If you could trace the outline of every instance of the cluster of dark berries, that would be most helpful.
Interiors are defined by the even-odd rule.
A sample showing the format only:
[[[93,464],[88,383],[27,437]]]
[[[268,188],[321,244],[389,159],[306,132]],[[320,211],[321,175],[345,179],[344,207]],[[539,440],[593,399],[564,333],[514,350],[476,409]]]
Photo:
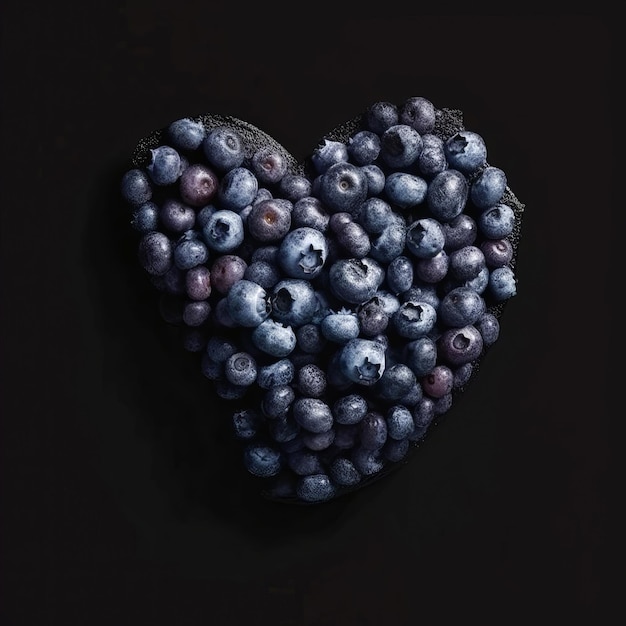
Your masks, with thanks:
[[[157,144],[144,150],[144,161],[128,168],[121,182],[121,194],[132,208],[132,226],[139,235],[138,260],[161,295],[161,313],[166,321],[190,329],[185,347],[201,355],[201,370],[221,398],[236,401],[231,418],[234,436],[243,442],[243,464],[252,475],[268,479],[267,495],[296,502],[322,502],[362,485],[406,459],[410,447],[424,437],[433,420],[451,407],[454,394],[468,382],[477,363],[499,336],[498,308],[516,293],[514,238],[519,226],[519,204],[508,188],[504,171],[489,164],[484,138],[459,124],[451,129],[447,113],[420,96],[398,104],[375,102],[339,137],[327,136],[300,166],[277,143],[250,140],[249,126],[228,118],[183,118],[159,132]]]

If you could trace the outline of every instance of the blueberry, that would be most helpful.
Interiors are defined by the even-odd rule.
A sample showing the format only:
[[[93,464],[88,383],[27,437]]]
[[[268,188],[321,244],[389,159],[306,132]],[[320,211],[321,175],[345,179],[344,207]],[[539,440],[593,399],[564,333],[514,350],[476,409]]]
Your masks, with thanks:
[[[400,215],[396,213],[392,213],[390,220],[383,230],[371,243],[370,257],[381,263],[388,263],[399,255],[403,253],[406,244],[407,230],[406,224],[404,218]]]
[[[202,147],[204,154],[210,165],[221,173],[227,172],[227,171],[240,166],[243,162],[245,155],[243,140],[240,134],[234,129],[224,126],[220,126],[212,128],[208,131],[202,143]]]
[[[380,141],[380,136],[372,131],[362,130],[353,134],[349,139],[347,145],[347,149],[350,161],[360,166],[373,164],[379,156],[381,146]]]
[[[345,143],[338,141],[324,139],[322,143],[315,148],[311,156],[311,161],[317,173],[322,174],[327,171],[329,167],[337,163],[348,162],[348,150]]]
[[[252,254],[251,258],[251,262],[264,261],[276,266],[277,265],[278,253],[279,249],[278,246],[269,244],[271,245],[257,246]]]
[[[413,263],[407,256],[401,255],[392,260],[387,267],[386,272],[386,281],[388,286],[392,293],[397,294],[405,291],[410,288],[413,283],[413,276],[414,272]]]
[[[290,384],[275,384],[265,391],[261,404],[261,409],[263,413],[267,418],[272,419],[287,416],[294,400],[296,396],[294,390]]]
[[[315,323],[309,323],[301,326],[295,330],[298,348],[308,354],[318,354],[323,351],[326,344],[326,341],[322,334],[319,324]]]
[[[411,341],[404,346],[403,353],[403,359],[407,366],[412,370],[416,377],[422,377],[429,373],[436,366],[438,353],[435,341],[429,337],[424,336]]]
[[[283,177],[287,173],[288,165],[284,154],[270,146],[261,146],[253,153],[250,165],[252,171],[260,183],[266,185],[276,185]]]
[[[304,366],[298,371],[297,380],[298,388],[300,393],[305,396],[319,398],[323,396],[327,386],[326,376],[324,370],[313,362]]]
[[[267,292],[259,285],[243,278],[232,285],[226,297],[229,312],[231,317],[238,325],[246,327],[258,327],[269,315],[271,309],[267,297]]]
[[[341,424],[335,424],[334,429],[336,434],[333,443],[335,449],[346,451],[353,449],[357,445],[358,437],[358,424],[343,425]]]
[[[288,233],[291,227],[291,215],[293,206],[291,202],[286,199],[273,199],[265,200],[253,206],[247,220],[247,227],[250,234],[256,241],[266,244],[279,241]]]
[[[203,164],[199,163],[194,163],[185,169],[180,176],[179,185],[179,192],[182,199],[185,203],[193,207],[201,207],[210,203],[217,194],[219,185],[219,180],[217,176],[210,168]]]
[[[255,261],[246,267],[243,277],[262,286],[264,289],[268,290],[272,289],[281,278],[281,274],[278,269],[274,264],[263,261]]]
[[[384,417],[381,413],[374,411],[369,411],[359,424],[359,437],[361,447],[367,450],[380,450],[386,442],[388,434],[387,423]]]
[[[372,197],[365,200],[358,209],[355,219],[358,223],[362,225],[366,232],[373,234],[381,234],[390,221],[392,214],[392,208],[388,202],[378,197]]]
[[[446,169],[434,177],[428,186],[426,197],[426,203],[432,216],[441,222],[451,221],[463,212],[466,205],[469,192],[469,184],[466,178],[460,171],[453,169]]]
[[[304,429],[302,432],[302,440],[304,444],[308,449],[319,452],[328,449],[333,444],[335,437],[335,433],[334,428],[321,433],[312,433]]]
[[[409,409],[402,405],[394,405],[388,409],[386,416],[387,428],[388,436],[393,439],[400,440],[407,438],[412,433],[414,429],[413,417]]]
[[[423,148],[416,162],[417,171],[423,176],[429,179],[435,178],[435,176],[448,168],[448,163],[446,159],[443,140],[437,136],[432,134],[422,134],[422,140]]]
[[[319,196],[325,206],[332,212],[340,212],[344,211],[351,212],[355,211],[366,198],[368,191],[367,179],[360,167],[348,162],[341,162],[330,166],[320,178]]]
[[[421,385],[416,377],[414,384],[410,387],[408,391],[398,399],[398,403],[409,408],[413,407],[422,399],[423,395],[423,391]]]
[[[187,301],[183,309],[182,319],[185,324],[192,327],[198,327],[205,323],[208,319],[211,312],[211,305],[206,301]]]
[[[477,277],[481,270],[486,267],[486,263],[484,255],[481,249],[473,245],[468,245],[453,251],[449,254],[450,264],[450,273],[452,277],[460,281],[470,280]]]
[[[437,399],[451,392],[453,384],[453,372],[447,365],[441,364],[437,364],[430,373],[423,377],[420,382],[425,393],[432,398]]]
[[[436,220],[432,218],[423,218],[413,222],[408,228],[406,232],[406,247],[412,254],[418,258],[431,258],[435,256],[444,248],[445,238],[441,224]]]
[[[397,333],[402,337],[409,339],[414,339],[428,334],[433,328],[437,320],[437,313],[436,309],[426,302],[420,302],[408,301],[403,303],[392,317],[392,322]]]
[[[501,203],[486,210],[478,216],[477,221],[478,227],[481,233],[486,237],[490,239],[501,239],[506,237],[513,232],[515,224],[515,214],[512,208],[508,205]]]
[[[154,202],[148,201],[139,206],[133,211],[131,223],[132,228],[141,233],[145,233],[157,230],[159,225],[159,207]]]
[[[385,368],[385,371],[376,385],[374,390],[378,398],[388,401],[397,401],[410,391],[417,381],[416,377],[412,370],[405,363],[395,363]]]
[[[417,259],[414,268],[414,273],[417,278],[425,283],[436,284],[440,283],[448,274],[449,266],[449,257],[445,250],[442,250],[432,258],[424,259]]]
[[[423,145],[420,134],[412,127],[405,124],[398,124],[390,127],[382,134],[380,140],[381,144],[380,157],[387,166],[398,169],[410,167],[417,159],[422,151]]]
[[[172,243],[166,235],[158,231],[152,231],[143,235],[139,243],[138,250],[138,259],[140,264],[147,273],[156,276],[162,276],[169,270],[173,262],[173,256]]]
[[[485,240],[480,244],[480,248],[483,253],[487,267],[491,269],[509,264],[513,257],[513,247],[509,239],[505,238],[501,239],[491,239]]]
[[[472,174],[485,164],[487,155],[486,145],[482,137],[478,134],[474,132],[466,130],[462,130],[452,136],[444,142],[444,148],[447,160],[450,167],[463,173]]]
[[[303,397],[298,397],[293,403],[292,410],[295,421],[303,428],[313,433],[320,433],[325,432],[331,429],[334,421],[331,409],[325,401],[317,398]]]
[[[196,218],[195,227],[201,231],[206,225],[212,215],[216,212],[217,208],[212,204],[208,204],[200,209],[196,214]]]
[[[128,203],[136,207],[146,203],[152,199],[152,188],[151,181],[143,170],[138,168],[134,168],[125,172],[121,181],[121,195]]]
[[[442,223],[442,227],[445,238],[445,249],[449,252],[474,243],[477,237],[478,231],[478,227],[475,220],[471,216],[466,213],[462,213],[450,221]]]
[[[279,191],[282,197],[294,203],[303,198],[311,195],[311,183],[307,177],[297,174],[286,174],[279,183]]]
[[[202,230],[203,237],[205,242],[210,249],[222,253],[227,253],[235,250],[244,241],[244,228],[242,220],[238,214],[230,210],[222,209],[214,212],[209,218]]]
[[[321,200],[313,196],[307,196],[297,201],[293,206],[291,220],[294,228],[305,227],[310,227],[323,232],[327,230],[330,218],[322,204]]]
[[[371,450],[361,446],[355,448],[350,455],[350,459],[359,473],[364,476],[370,477],[380,472],[384,467],[384,459],[380,449]]]
[[[453,369],[453,389],[457,389],[461,388],[467,384],[471,378],[473,374],[474,370],[474,363],[468,362]]]
[[[159,214],[160,221],[164,228],[173,233],[181,233],[192,229],[195,224],[195,213],[194,209],[175,198],[169,197],[163,201]]]
[[[296,488],[296,493],[299,498],[306,502],[320,502],[332,499],[336,493],[336,489],[326,474],[322,473],[302,477],[298,482]]]
[[[498,318],[492,313],[487,311],[482,314],[476,322],[475,325],[482,337],[484,345],[488,347],[494,344],[498,339],[500,331],[500,324]]]
[[[236,385],[249,386],[255,382],[257,375],[257,365],[255,360],[251,354],[240,351],[230,356],[226,361],[224,365],[224,373],[227,380]]]
[[[331,313],[323,318],[319,326],[324,338],[330,341],[340,344],[345,344],[350,340],[358,337],[360,331],[359,322],[356,314],[350,311],[341,311],[337,313]]]
[[[167,129],[167,134],[170,144],[178,150],[189,151],[195,150],[200,147],[207,131],[201,122],[188,118],[181,118],[171,123]]]
[[[213,310],[212,320],[218,328],[237,328],[239,325],[237,321],[231,315],[227,298],[223,298],[218,300]]]
[[[516,295],[517,287],[517,280],[513,271],[508,265],[503,267],[495,268],[490,274],[488,288],[490,295],[498,302],[502,302],[507,300]]]
[[[398,106],[393,103],[385,101],[380,101],[372,104],[366,109],[363,117],[363,121],[366,130],[369,130],[381,136],[388,128],[398,124],[399,119]]]
[[[210,276],[210,270],[204,265],[198,265],[191,268],[185,273],[185,291],[188,297],[193,300],[204,300],[209,298],[212,290]]]
[[[225,173],[218,187],[217,196],[221,208],[239,212],[253,202],[258,190],[258,181],[254,174],[248,169],[244,167],[234,167]]]
[[[416,406],[412,409],[412,413],[414,424],[414,432],[408,437],[412,441],[417,441],[423,438],[432,423],[435,416],[435,403],[433,399],[425,395]]]
[[[294,473],[301,476],[323,473],[323,468],[318,455],[314,451],[303,449],[292,452],[287,455],[287,464]]]
[[[383,192],[385,181],[385,175],[382,169],[375,164],[370,164],[361,166],[361,170],[366,178],[367,184],[367,193],[368,197],[377,196]]]
[[[213,360],[208,354],[205,353],[201,355],[201,364],[200,369],[202,374],[207,378],[213,381],[224,378],[223,371],[223,363],[218,362]]]
[[[217,257],[213,262],[210,269],[211,273],[212,285],[219,293],[224,295],[228,293],[233,285],[245,277],[245,273],[248,266],[242,258],[236,255],[228,254]]]
[[[373,297],[384,279],[385,273],[381,265],[373,259],[366,257],[362,259],[341,259],[332,264],[329,271],[331,289],[335,296],[346,302],[353,304],[361,304]]]
[[[339,355],[338,364],[341,371],[348,379],[355,383],[366,386],[370,386],[376,383],[384,373],[385,369],[385,349],[379,342],[372,340],[359,338],[355,338],[347,342],[343,347]]]
[[[440,302],[440,298],[438,294],[438,286],[422,282],[421,283],[418,278],[409,289],[401,294],[401,301],[404,302],[412,301],[417,302],[425,302],[438,309]]]
[[[264,477],[275,476],[280,470],[283,464],[281,453],[275,448],[265,444],[254,443],[248,445],[245,449],[243,457],[244,466],[252,474],[259,477]]]
[[[307,227],[300,227],[289,232],[283,239],[280,245],[277,257],[281,269],[290,277],[311,280],[321,272],[328,254],[328,244],[323,233],[313,228]]]
[[[171,185],[179,179],[183,168],[180,155],[177,150],[170,146],[162,145],[150,150],[151,160],[146,168],[152,180],[156,185],[163,186]]]
[[[242,410],[234,412],[232,416],[232,425],[235,436],[239,439],[249,441],[255,439],[260,430],[262,421],[261,417],[257,411],[252,409],[242,409]]]
[[[458,287],[453,289],[442,298],[439,309],[439,317],[442,322],[448,326],[458,328],[472,324],[478,320],[481,315],[485,312],[486,307],[485,302],[481,295],[472,289],[467,287]]]
[[[442,396],[434,399],[434,409],[435,415],[441,415],[449,411],[452,405],[453,401],[453,397],[451,391]]]
[[[270,364],[260,366],[257,377],[257,385],[264,389],[269,389],[276,385],[287,385],[293,380],[295,373],[295,369],[290,359],[286,358],[283,358]]]
[[[283,279],[274,286],[271,298],[272,316],[275,320],[294,327],[301,326],[310,322],[316,309],[317,301],[314,290],[310,282],[302,279]]]
[[[450,366],[459,366],[473,361],[481,355],[483,348],[483,341],[482,336],[478,329],[473,325],[469,325],[461,328],[452,328],[445,331],[439,338],[437,342],[438,349],[438,353],[444,362]]]
[[[373,338],[385,332],[389,322],[389,315],[386,311],[382,300],[375,296],[360,306],[357,314],[359,327],[361,335],[368,338]]]
[[[342,456],[334,458],[329,467],[329,475],[333,482],[344,487],[357,485],[361,480],[361,476],[351,460]]]
[[[270,437],[276,442],[280,444],[283,451],[288,453],[304,447],[304,446],[299,436],[301,432],[300,426],[288,415],[271,419],[268,424],[268,429]]]
[[[402,461],[407,455],[410,447],[410,443],[408,439],[401,439],[401,440],[389,438],[388,439],[382,449],[382,455],[387,460],[396,463]]]
[[[281,358],[286,356],[292,352],[296,344],[296,339],[295,334],[291,326],[286,326],[271,319],[266,319],[253,329],[252,339],[257,348],[270,355]]]
[[[369,409],[366,399],[361,394],[353,393],[338,398],[334,403],[332,407],[332,411],[335,420],[338,424],[347,425],[351,425],[359,423],[365,416]]]
[[[212,336],[207,340],[206,353],[215,361],[221,363],[225,362],[229,357],[238,351],[237,346],[230,340],[223,336],[217,334]]]
[[[507,183],[507,179],[504,171],[499,168],[492,166],[487,166],[472,183],[470,190],[470,198],[475,207],[481,209],[485,209],[498,204],[501,200],[506,189]]]
[[[393,172],[387,176],[385,183],[384,190],[386,197],[390,203],[402,209],[413,207],[422,203],[426,197],[428,186],[426,181],[421,177],[405,172]]]

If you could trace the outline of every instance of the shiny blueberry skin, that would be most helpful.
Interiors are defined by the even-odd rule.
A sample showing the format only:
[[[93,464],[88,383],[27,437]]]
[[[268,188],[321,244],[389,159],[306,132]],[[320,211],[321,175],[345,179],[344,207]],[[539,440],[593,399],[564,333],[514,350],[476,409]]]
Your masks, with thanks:
[[[311,322],[317,306],[317,301],[313,287],[309,281],[301,279],[283,279],[273,287],[271,299],[272,307],[271,315],[275,320],[294,327],[298,327]]]
[[[284,154],[270,146],[261,146],[253,154],[250,164],[251,169],[260,183],[264,185],[274,185],[278,183],[288,171],[288,166]]]
[[[252,333],[252,339],[257,348],[270,355],[280,358],[285,357],[293,351],[296,345],[296,337],[294,331],[291,326],[286,326],[271,319],[266,319],[256,326]]]
[[[432,258],[424,259],[417,259],[414,268],[415,276],[421,281],[435,285],[439,283],[445,278],[448,273],[450,261],[449,257],[445,250],[442,250]]]
[[[453,372],[449,366],[442,364],[437,364],[430,373],[423,377],[420,382],[425,393],[432,398],[437,399],[451,392],[453,387]]]
[[[159,214],[160,221],[164,228],[173,233],[180,233],[190,230],[194,227],[196,218],[194,209],[173,197],[168,197],[163,202]]]
[[[387,428],[388,436],[393,439],[400,440],[407,438],[412,433],[414,429],[413,417],[409,409],[402,405],[395,405],[388,409],[386,416]]]
[[[177,242],[173,251],[173,259],[176,267],[182,270],[189,270],[207,262],[209,258],[209,252],[204,242],[196,237],[183,235]]]
[[[378,197],[372,197],[365,200],[358,209],[355,219],[369,234],[380,234],[388,224],[392,215],[392,208],[388,202]]]
[[[291,202],[285,199],[273,198],[258,203],[253,206],[247,220],[247,228],[251,236],[257,241],[265,244],[277,242],[283,238],[289,231],[291,227],[291,217],[293,206]]]
[[[261,403],[261,409],[264,415],[270,419],[274,419],[287,415],[296,396],[293,387],[289,384],[277,384],[266,390]]]
[[[330,166],[320,177],[319,196],[325,206],[332,212],[340,212],[344,211],[351,212],[355,211],[366,198],[368,191],[367,180],[360,167],[348,162],[341,162]]]
[[[152,231],[143,235],[139,243],[138,250],[138,259],[140,264],[148,274],[156,276],[162,276],[169,270],[173,262],[173,255],[172,242],[165,234],[158,231]]]
[[[434,130],[436,119],[436,109],[431,101],[422,97],[411,97],[406,100],[399,109],[399,119],[400,123],[411,126],[421,135],[430,133]]]
[[[125,172],[122,177],[120,190],[123,198],[130,204],[136,207],[149,202],[152,198],[153,191],[151,182],[149,178],[143,170],[138,168],[134,168]]]
[[[360,474],[352,462],[347,458],[343,456],[339,456],[332,460],[329,469],[329,475],[333,482],[344,487],[357,485],[361,480],[361,476]]]
[[[423,145],[420,134],[413,127],[403,124],[397,124],[387,129],[381,136],[381,142],[380,159],[388,166],[397,169],[410,167],[417,159],[422,151]]]
[[[373,338],[385,332],[389,323],[389,315],[385,310],[383,302],[375,296],[359,307],[357,315],[361,335],[368,338]]]
[[[516,295],[517,289],[517,280],[512,268],[508,266],[496,268],[490,273],[489,279],[488,290],[491,296],[498,302],[502,302],[507,300]]]
[[[263,389],[268,389],[276,385],[287,385],[294,379],[295,371],[293,364],[289,358],[282,358],[268,365],[263,365],[259,367],[257,378],[257,385]]]
[[[487,155],[487,151],[485,143],[482,137],[473,131],[463,130],[454,135],[444,142],[444,148],[447,160],[451,168],[455,169],[465,174],[472,174],[485,164]]]
[[[167,129],[167,134],[170,144],[178,150],[187,151],[193,151],[200,147],[206,135],[206,130],[201,122],[188,118],[181,118],[171,123]]]
[[[494,344],[498,339],[500,331],[500,324],[498,318],[492,313],[486,311],[476,322],[475,326],[481,334],[485,346],[488,347]]]
[[[319,274],[324,266],[328,253],[328,243],[323,233],[311,227],[299,227],[287,233],[280,244],[277,256],[278,263],[283,271],[290,277],[311,280]]]
[[[297,201],[293,206],[291,218],[292,222],[294,228],[305,227],[311,227],[324,233],[328,228],[330,216],[319,199],[313,196],[307,196]]]
[[[302,175],[294,174],[286,174],[279,183],[279,190],[281,197],[283,197],[294,203],[304,197],[311,195],[311,183],[308,178]]]
[[[446,159],[443,140],[437,136],[432,134],[422,134],[422,140],[423,148],[416,162],[417,171],[423,176],[430,180],[440,173],[448,168],[448,163]]]
[[[494,240],[490,239],[484,241],[480,244],[480,248],[483,253],[487,267],[491,269],[509,264],[513,257],[513,246],[508,238]]]
[[[182,320],[187,326],[196,327],[203,325],[209,318],[211,311],[211,306],[208,301],[193,301],[189,300],[184,306],[182,314]]]
[[[327,171],[329,167],[337,163],[347,162],[349,157],[347,146],[343,142],[325,139],[322,143],[315,148],[311,156],[311,161],[318,174],[322,174]]]
[[[343,301],[353,304],[361,304],[373,297],[384,279],[385,273],[383,267],[373,259],[366,257],[362,259],[341,259],[335,262],[330,268],[330,287],[334,294]]]
[[[480,231],[484,236],[490,239],[501,239],[506,237],[513,232],[515,224],[515,214],[513,210],[509,205],[501,203],[486,210],[477,217],[477,224]]]
[[[492,166],[487,166],[472,183],[470,190],[470,198],[475,207],[481,209],[485,209],[494,206],[500,202],[506,189],[507,183],[506,173],[502,169]]]
[[[361,394],[353,393],[341,397],[336,400],[332,407],[332,412],[335,420],[338,424],[347,425],[351,425],[359,423],[365,416],[369,409],[366,399]]]
[[[367,233],[361,225],[351,220],[349,223],[343,225],[336,234],[336,241],[348,256],[355,258],[362,258],[368,255],[371,249],[370,239]]]
[[[258,190],[258,181],[255,175],[248,169],[244,167],[234,167],[225,173],[220,183],[217,194],[219,203],[222,208],[238,212],[253,202]]]
[[[467,287],[458,287],[453,289],[442,298],[438,312],[440,320],[449,327],[459,328],[469,325],[474,324],[485,311],[486,307],[485,302],[481,295],[472,289]]]
[[[157,230],[159,225],[159,216],[160,208],[153,202],[147,201],[136,208],[133,212],[131,222],[132,228],[141,233]]]
[[[486,263],[484,255],[481,249],[473,245],[469,245],[450,252],[449,256],[450,262],[449,270],[452,277],[457,280],[462,281],[470,280],[476,278],[482,269],[486,267]]]
[[[434,340],[429,337],[424,336],[407,343],[404,348],[404,361],[411,369],[417,377],[422,377],[429,373],[433,369],[437,362],[437,346]]]
[[[327,386],[326,376],[324,371],[321,367],[314,363],[309,363],[300,368],[297,375],[297,383],[299,391],[302,395],[309,397],[319,398],[323,396]]]
[[[409,392],[416,382],[416,377],[412,370],[405,363],[396,363],[386,368],[380,379],[376,384],[375,389],[378,398],[385,400],[397,401]]]
[[[388,263],[399,255],[403,253],[405,247],[407,235],[407,230],[405,221],[403,217],[393,212],[388,223],[380,234],[371,241],[370,257],[383,264]]]
[[[248,445],[245,449],[243,457],[244,465],[249,472],[255,476],[264,477],[275,476],[280,470],[282,466],[282,457],[280,451],[269,445],[254,443]]]
[[[333,498],[336,493],[336,489],[327,474],[321,473],[301,477],[296,486],[296,495],[302,500],[310,503],[327,501]]]
[[[305,429],[313,433],[320,433],[328,431],[332,428],[334,421],[332,413],[330,408],[326,402],[318,398],[300,397],[293,402],[292,408],[294,420]]]
[[[238,325],[246,327],[257,327],[269,316],[270,310],[267,297],[267,292],[259,285],[243,278],[232,285],[226,297],[229,311],[232,318]]]
[[[447,222],[452,220],[462,213],[466,205],[469,192],[469,185],[466,178],[460,171],[453,169],[446,169],[434,177],[428,186],[426,197],[426,203],[432,216],[441,222]]]
[[[424,201],[426,197],[428,186],[427,182],[421,177],[405,172],[393,172],[387,176],[384,189],[385,196],[390,203],[402,209],[404,209],[418,205]]]
[[[473,325],[469,325],[462,328],[454,328],[446,330],[439,338],[437,342],[438,352],[443,361],[452,367],[457,367],[473,361],[481,355],[483,348],[483,341],[482,336],[478,329]]]
[[[211,250],[221,253],[227,253],[233,251],[243,242],[245,233],[243,223],[240,216],[232,210],[221,209],[214,212],[209,218],[202,230],[204,241]]]
[[[326,345],[326,341],[322,334],[319,323],[307,323],[295,329],[298,348],[308,354],[318,354],[323,351]]]
[[[179,182],[179,192],[182,200],[191,207],[201,207],[210,203],[216,196],[220,182],[217,176],[210,168],[203,164],[199,163],[190,164],[182,173]]]
[[[369,411],[359,424],[359,437],[361,447],[368,450],[380,450],[385,443],[388,435],[387,428],[387,423],[384,417],[381,413],[374,411]]]
[[[365,130],[361,130],[352,135],[349,139],[347,144],[347,148],[350,160],[354,163],[362,166],[372,164],[378,158],[380,151],[380,136],[371,131]]]
[[[414,425],[414,432],[408,437],[412,441],[417,441],[423,438],[432,423],[435,416],[435,403],[432,397],[424,396],[416,406],[412,410]]]
[[[377,382],[383,374],[385,370],[385,350],[383,346],[376,341],[367,339],[356,338],[347,342],[343,347],[340,353],[338,365],[343,374],[350,380],[355,383],[367,386],[371,386]]]
[[[335,433],[334,428],[321,433],[311,433],[304,428],[301,435],[304,445],[309,449],[318,452],[328,449],[333,444],[335,437]]]
[[[243,140],[240,134],[234,129],[224,126],[220,126],[209,130],[206,135],[202,143],[202,147],[204,154],[210,165],[221,173],[227,172],[227,171],[240,166],[243,162],[245,156]]]
[[[185,292],[188,297],[193,300],[203,300],[208,299],[211,294],[212,289],[209,268],[205,265],[200,264],[189,269],[185,274]]]
[[[181,174],[183,168],[180,155],[177,150],[169,146],[163,145],[150,150],[151,156],[151,161],[146,168],[152,180],[156,185],[163,186],[171,185],[177,181]]]
[[[352,339],[358,337],[360,330],[359,322],[357,316],[353,314],[331,313],[322,319],[320,325],[320,329],[323,335],[328,340],[340,344],[345,344]]]
[[[413,261],[406,256],[400,255],[392,260],[387,267],[386,272],[386,279],[387,285],[392,293],[397,294],[405,291],[410,288],[413,282]]]
[[[406,232],[406,247],[416,258],[431,258],[438,254],[444,248],[445,240],[444,232],[440,223],[436,220],[432,218],[422,218],[412,223],[408,228]]]
[[[401,439],[401,440],[389,438],[388,439],[382,449],[383,457],[389,461],[397,463],[403,460],[408,454],[410,447],[410,441],[407,439]]]
[[[385,175],[382,169],[375,164],[369,164],[360,167],[366,179],[367,183],[367,193],[368,197],[377,196],[383,192],[385,181]]]
[[[444,248],[448,252],[458,249],[462,247],[474,244],[478,234],[478,227],[474,218],[465,213],[462,213],[451,220],[442,224],[445,240]]]
[[[366,130],[369,130],[381,136],[388,128],[398,124],[399,118],[398,106],[393,103],[385,101],[378,101],[368,107],[363,117],[363,122]]]
[[[212,286],[221,294],[227,294],[233,285],[244,277],[247,267],[246,262],[239,256],[232,254],[225,254],[214,259],[211,266],[211,270]]]

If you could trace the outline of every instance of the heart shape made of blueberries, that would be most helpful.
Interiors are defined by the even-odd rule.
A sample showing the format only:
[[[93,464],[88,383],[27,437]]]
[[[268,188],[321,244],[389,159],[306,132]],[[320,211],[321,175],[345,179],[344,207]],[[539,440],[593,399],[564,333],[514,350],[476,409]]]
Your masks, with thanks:
[[[464,127],[461,110],[437,107],[425,97],[412,97],[399,104],[381,100],[324,136],[302,163],[263,131],[237,118],[211,114],[181,118],[139,140],[120,183],[120,192],[129,209],[129,227],[137,234],[137,259],[158,294],[163,321],[185,329],[184,348],[198,355],[198,366],[218,397],[233,403],[229,419],[233,438],[240,441],[243,466],[263,483],[262,494],[273,501],[303,504],[321,503],[361,488],[401,466],[471,380],[484,356],[499,337],[503,307],[518,292],[515,265],[524,207],[507,184],[506,172],[490,163],[482,135]]]

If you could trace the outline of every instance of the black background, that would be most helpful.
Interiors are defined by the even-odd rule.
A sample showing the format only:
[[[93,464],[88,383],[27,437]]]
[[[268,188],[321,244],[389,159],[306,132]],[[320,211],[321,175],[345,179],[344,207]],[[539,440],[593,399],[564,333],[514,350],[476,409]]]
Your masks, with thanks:
[[[313,626],[444,623],[473,618],[483,623],[605,623],[618,583],[608,566],[617,561],[613,517],[621,491],[615,476],[617,438],[609,404],[619,371],[610,365],[609,287],[617,284],[617,209],[613,201],[613,135],[614,29],[610,18],[591,15],[519,16],[423,16],[373,7],[348,18],[303,6],[282,21],[249,17],[242,6],[228,13],[208,4],[111,2],[100,8],[66,2],[2,7],[1,328],[0,623],[5,626],[260,624]],[[413,95],[427,96],[436,106],[462,109],[466,127],[485,137],[490,163],[505,169],[510,187],[526,207],[517,263],[518,295],[506,305],[499,338],[472,384],[403,469],[356,494],[318,507],[292,507],[264,502],[250,484],[223,429],[224,407],[213,399],[190,357],[158,320],[144,277],[134,266],[117,184],[138,139],[175,119],[202,113],[231,115],[250,122],[277,139],[298,159],[306,157],[322,135],[380,99],[399,103]]]

